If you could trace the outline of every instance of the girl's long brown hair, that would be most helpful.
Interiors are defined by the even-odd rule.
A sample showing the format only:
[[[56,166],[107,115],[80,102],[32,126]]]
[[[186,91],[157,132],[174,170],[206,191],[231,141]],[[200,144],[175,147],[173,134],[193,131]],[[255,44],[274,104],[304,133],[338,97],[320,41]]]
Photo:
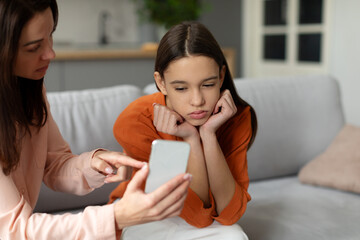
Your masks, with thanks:
[[[184,22],[172,27],[164,36],[160,41],[155,62],[155,71],[159,72],[162,78],[164,77],[164,72],[172,61],[192,55],[198,55],[210,57],[215,60],[219,67],[219,72],[224,65],[226,67],[226,71],[223,84],[220,90],[221,92],[226,89],[230,91],[236,106],[244,106],[242,107],[250,106],[251,118],[252,134],[248,148],[250,148],[255,138],[257,130],[257,118],[254,109],[238,95],[225,57],[219,45],[211,33],[203,24],[196,22]]]
[[[20,35],[25,24],[36,14],[44,11],[50,7],[54,20],[54,30],[56,26],[58,17],[58,9],[56,0],[0,0],[0,162],[5,175],[9,175],[11,171],[15,170],[20,160],[21,144],[21,139],[26,133],[30,134],[30,127],[35,127],[39,129],[44,125],[47,119],[47,111],[45,99],[43,93],[43,80],[31,80],[18,77],[14,75],[14,67],[18,51]]]

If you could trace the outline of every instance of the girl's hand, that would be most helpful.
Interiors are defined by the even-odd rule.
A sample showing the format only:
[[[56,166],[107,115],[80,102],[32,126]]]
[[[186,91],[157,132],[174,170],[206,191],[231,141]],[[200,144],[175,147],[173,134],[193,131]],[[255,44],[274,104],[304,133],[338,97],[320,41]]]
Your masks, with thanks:
[[[236,114],[237,110],[237,108],[234,102],[230,92],[227,88],[225,91],[223,91],[214,109],[213,114],[200,128],[200,132],[205,131],[213,133],[215,133],[217,129],[229,119]]]
[[[144,193],[141,187],[143,184],[149,172],[147,165],[146,165],[136,173],[128,185],[123,197],[117,202],[115,204],[114,210],[116,225],[119,230],[125,227],[148,222],[153,221],[161,220],[165,218],[179,215],[183,207],[187,192],[191,179],[191,174],[181,174],[166,183],[153,192],[148,194]]]
[[[118,152],[114,152],[102,150],[98,150],[100,151],[95,152],[91,161],[91,167],[95,170],[106,176],[104,182],[107,183],[114,182],[118,182],[130,179],[132,171],[132,167],[139,168],[143,167],[145,163],[140,161],[135,160],[129,157],[122,153]]]
[[[158,104],[154,104],[154,119],[153,123],[157,130],[157,131],[176,136],[185,139],[189,137],[197,135],[198,133],[195,127],[190,124],[183,119],[179,114],[165,106]]]

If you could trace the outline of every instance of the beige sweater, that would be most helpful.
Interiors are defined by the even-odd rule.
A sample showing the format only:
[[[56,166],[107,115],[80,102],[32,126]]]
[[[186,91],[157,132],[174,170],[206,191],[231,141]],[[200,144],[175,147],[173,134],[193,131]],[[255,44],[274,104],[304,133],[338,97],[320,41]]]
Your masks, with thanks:
[[[102,185],[105,177],[90,168],[90,161],[94,151],[82,154],[78,156],[72,154],[69,146],[62,137],[56,124],[49,110],[49,116],[46,125],[38,132],[32,128],[32,138],[28,135],[23,139],[20,163],[16,170],[9,176],[4,175],[0,168],[0,240],[17,239],[34,239],[38,240],[45,239],[116,239],[113,204],[99,207],[87,207],[82,213],[74,214],[53,215],[42,213],[33,213],[38,197],[42,181],[53,190],[83,195]]]

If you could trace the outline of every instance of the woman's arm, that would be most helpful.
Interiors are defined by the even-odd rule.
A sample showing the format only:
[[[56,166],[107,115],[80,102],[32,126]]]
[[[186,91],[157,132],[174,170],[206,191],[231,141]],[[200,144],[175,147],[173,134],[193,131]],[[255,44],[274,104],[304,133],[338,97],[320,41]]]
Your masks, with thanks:
[[[32,213],[33,210],[28,200],[17,188],[11,176],[5,176],[0,167],[0,239],[64,239],[64,237],[68,239],[115,239],[115,224],[108,224],[115,222],[114,217],[114,210],[113,205],[109,205],[102,207],[89,207],[85,209],[83,213],[75,214],[52,215],[43,213]],[[21,181],[20,171],[13,175],[17,180],[15,181]],[[27,195],[31,195],[30,188],[23,192]]]

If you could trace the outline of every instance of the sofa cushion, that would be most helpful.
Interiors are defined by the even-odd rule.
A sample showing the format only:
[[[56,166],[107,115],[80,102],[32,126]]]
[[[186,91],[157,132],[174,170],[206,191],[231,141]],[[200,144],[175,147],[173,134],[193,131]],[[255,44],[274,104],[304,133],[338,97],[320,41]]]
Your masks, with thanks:
[[[258,132],[254,143],[248,153],[248,167],[250,180],[269,178],[296,174],[302,166],[325,150],[330,143],[344,124],[344,120],[341,103],[338,83],[333,79],[326,76],[299,76],[295,77],[291,77],[272,79],[236,79],[235,84],[240,96],[250,103],[254,108],[257,114],[258,122]]]
[[[359,223],[360,215],[360,195],[348,192],[336,191],[332,189],[311,186],[300,183],[297,177],[293,176],[271,180],[250,182],[249,191],[252,198],[243,217],[238,222],[251,240],[277,240],[281,239],[302,240],[306,239],[347,240],[352,240],[359,239],[360,233]]]
[[[350,191],[360,193],[360,128],[352,125],[346,125],[340,132],[325,152],[321,154],[302,168],[299,174],[300,181],[304,183],[334,188],[346,191]]]

